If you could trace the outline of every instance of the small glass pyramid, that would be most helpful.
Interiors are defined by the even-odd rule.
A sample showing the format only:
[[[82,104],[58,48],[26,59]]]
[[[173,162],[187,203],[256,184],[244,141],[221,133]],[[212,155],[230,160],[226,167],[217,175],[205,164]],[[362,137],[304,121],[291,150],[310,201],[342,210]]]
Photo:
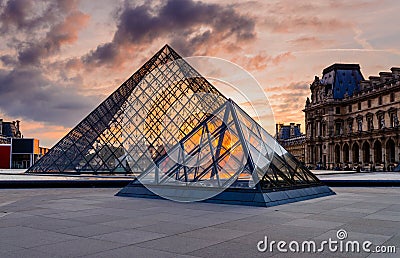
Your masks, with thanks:
[[[217,109],[216,115],[210,115],[159,159],[147,170],[137,177],[142,184],[179,185],[213,187],[225,187],[254,188],[258,182],[264,189],[287,187],[298,185],[308,185],[318,183],[318,179],[298,162],[285,150],[260,126],[231,100],[227,101]]]

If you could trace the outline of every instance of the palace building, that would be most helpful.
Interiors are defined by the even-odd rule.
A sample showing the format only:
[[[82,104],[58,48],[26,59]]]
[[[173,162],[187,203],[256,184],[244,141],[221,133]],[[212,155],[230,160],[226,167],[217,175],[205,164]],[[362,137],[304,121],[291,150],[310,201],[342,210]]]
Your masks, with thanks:
[[[281,124],[276,124],[276,138],[279,143],[289,152],[301,162],[304,163],[305,161],[305,141],[306,137],[300,130],[300,124],[290,123],[289,125],[285,125],[280,123]]]
[[[390,72],[380,72],[378,76],[370,76],[367,81],[363,76],[358,64],[334,64],[323,70],[322,78],[316,77],[310,86],[311,98],[307,98],[304,111],[306,131],[305,156],[306,165],[313,167],[324,167],[328,169],[354,169],[359,166],[365,170],[390,170],[400,162],[399,135],[399,126],[398,111],[400,107],[400,68],[393,67]]]

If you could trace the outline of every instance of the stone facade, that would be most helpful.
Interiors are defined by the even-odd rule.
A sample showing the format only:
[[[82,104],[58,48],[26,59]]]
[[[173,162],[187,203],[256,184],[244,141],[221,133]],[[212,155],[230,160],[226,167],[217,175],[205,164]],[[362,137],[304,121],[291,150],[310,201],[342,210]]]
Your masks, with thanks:
[[[290,153],[303,163],[305,162],[305,142],[306,138],[304,134],[301,133],[300,128],[300,124],[295,125],[294,123],[290,123],[290,125],[276,124],[276,137],[278,142]]]
[[[390,170],[399,163],[400,159],[399,119],[398,114],[400,106],[400,68],[391,67],[391,72],[382,72],[377,76],[370,76],[369,80],[365,80],[361,73],[359,65],[355,64],[336,64],[324,69],[322,79],[316,76],[310,87],[312,97],[307,99],[305,109],[306,138],[305,143],[305,163],[313,168],[321,166],[330,169],[339,168],[354,169],[358,166],[365,170]]]
[[[18,120],[9,122],[3,121],[4,120],[0,118],[0,144],[8,144],[10,143],[12,138],[21,138],[22,136],[20,130],[20,121]]]

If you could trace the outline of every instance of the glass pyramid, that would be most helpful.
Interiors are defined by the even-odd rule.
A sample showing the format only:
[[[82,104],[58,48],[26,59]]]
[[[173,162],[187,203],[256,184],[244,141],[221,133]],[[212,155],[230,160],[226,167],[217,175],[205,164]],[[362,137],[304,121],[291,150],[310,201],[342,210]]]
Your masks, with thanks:
[[[170,47],[166,45],[159,51],[62,139],[44,156],[26,172],[55,173],[105,173],[109,174],[118,173],[131,173],[135,175],[140,175],[159,158],[197,125],[206,118],[206,113],[210,112],[225,102],[225,97],[206,80],[202,77]],[[202,95],[197,93],[208,93]]]
[[[258,182],[261,187],[266,189],[288,187],[302,185],[319,184],[318,179],[277,143],[274,138],[270,135],[238,106],[230,98],[216,110],[215,114],[211,114],[159,159],[148,169],[137,178],[143,184],[173,185],[188,186],[254,188]]]
[[[280,146],[274,138],[270,135],[235,103],[229,99],[190,132],[135,180],[117,194],[121,196],[161,198],[184,202],[199,201],[260,206],[268,206],[334,194],[329,188],[321,185],[320,181],[306,168],[289,153]],[[276,192],[281,192],[277,197]]]
[[[226,203],[234,203],[263,206],[333,194],[331,190],[325,186],[305,167],[277,143],[274,138],[270,135],[234,102],[223,95],[175,52],[167,44],[54,146],[51,150],[27,171],[33,173],[100,173],[113,174],[122,173],[136,176],[135,180],[119,192],[118,195],[156,198],[160,197],[181,201],[205,200]]]

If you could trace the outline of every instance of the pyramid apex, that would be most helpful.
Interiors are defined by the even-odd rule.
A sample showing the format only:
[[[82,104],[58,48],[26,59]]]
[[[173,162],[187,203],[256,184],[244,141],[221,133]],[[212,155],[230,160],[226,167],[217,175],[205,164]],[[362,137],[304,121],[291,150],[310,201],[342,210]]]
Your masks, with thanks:
[[[161,52],[167,53],[171,53],[175,60],[176,59],[182,59],[182,58],[169,44],[165,44],[159,51],[158,53],[163,53]]]
[[[169,44],[165,44],[162,49],[166,49],[173,50],[173,49]]]

